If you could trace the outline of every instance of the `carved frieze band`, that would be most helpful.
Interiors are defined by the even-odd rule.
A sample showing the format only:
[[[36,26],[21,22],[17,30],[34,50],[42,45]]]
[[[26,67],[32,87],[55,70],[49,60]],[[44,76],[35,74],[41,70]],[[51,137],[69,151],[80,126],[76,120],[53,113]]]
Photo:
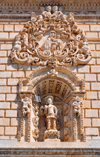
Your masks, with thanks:
[[[63,12],[72,12],[72,9],[74,13],[79,14],[90,14],[88,13],[93,14],[91,13],[96,14],[100,14],[100,2],[98,1],[92,2],[91,0],[91,3],[87,1],[82,2],[80,1],[77,2],[70,2],[62,3],[64,2],[60,3],[45,3],[47,2],[41,3],[20,3],[22,2],[18,3],[17,2],[15,3],[0,3],[0,10],[1,14],[27,14],[32,12],[32,11],[41,13],[41,7],[46,7],[44,6],[48,5],[55,6],[53,5],[59,6],[60,10],[63,10]]]

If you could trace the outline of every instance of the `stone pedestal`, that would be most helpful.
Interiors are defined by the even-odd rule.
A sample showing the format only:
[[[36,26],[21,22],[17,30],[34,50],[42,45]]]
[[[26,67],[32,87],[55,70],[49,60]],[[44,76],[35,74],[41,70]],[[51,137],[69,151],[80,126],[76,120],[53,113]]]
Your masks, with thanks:
[[[60,132],[58,130],[54,130],[52,129],[50,130],[46,130],[44,135],[44,139],[51,139],[49,140],[59,139],[60,137]]]

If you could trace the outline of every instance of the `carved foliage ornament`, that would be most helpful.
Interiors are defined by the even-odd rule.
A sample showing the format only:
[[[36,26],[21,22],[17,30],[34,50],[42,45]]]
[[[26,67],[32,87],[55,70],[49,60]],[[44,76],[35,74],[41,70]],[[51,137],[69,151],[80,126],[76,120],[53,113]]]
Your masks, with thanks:
[[[52,7],[48,6],[45,11],[43,11],[41,15],[35,16],[37,15],[33,12],[31,15],[31,20],[26,23],[24,27],[15,38],[15,41],[14,46],[12,50],[11,57],[12,61],[15,61],[16,63],[23,64],[27,64],[40,65],[42,66],[47,65],[53,68],[57,65],[62,66],[75,66],[79,64],[84,64],[88,63],[91,58],[91,53],[88,46],[87,39],[83,31],[80,29],[78,27],[74,20],[74,16],[71,12],[68,16],[59,11],[57,6]]]

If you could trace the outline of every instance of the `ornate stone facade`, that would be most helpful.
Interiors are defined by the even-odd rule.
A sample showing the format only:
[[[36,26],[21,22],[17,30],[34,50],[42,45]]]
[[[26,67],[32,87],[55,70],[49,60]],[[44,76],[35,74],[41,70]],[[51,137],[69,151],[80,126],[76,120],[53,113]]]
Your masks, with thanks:
[[[39,67],[31,73],[27,79],[20,80],[19,85],[19,94],[23,105],[22,106],[20,128],[18,132],[18,141],[44,141],[44,139],[59,139],[66,142],[71,141],[75,142],[78,141],[86,141],[85,133],[83,127],[83,101],[85,90],[85,84],[84,80],[79,79],[68,67],[72,66],[76,66],[79,64],[87,64],[91,59],[91,53],[87,42],[87,38],[85,35],[83,30],[79,29],[74,19],[74,15],[71,13],[67,16],[60,11],[57,6],[47,6],[46,10],[42,12],[42,14],[37,16],[34,12],[31,15],[31,21],[27,22],[24,27],[15,38],[14,45],[11,54],[11,60],[16,63],[20,64],[24,64],[28,65],[31,64]],[[41,102],[34,100],[34,96],[40,96]],[[48,106],[44,105],[44,100],[48,105]],[[27,91],[23,90],[23,87],[27,89]],[[62,70],[65,75],[64,77],[62,74]],[[77,86],[79,88],[76,88],[76,83],[78,83]],[[55,104],[53,106],[53,98]],[[62,115],[59,114],[62,112]],[[39,122],[41,125],[39,126]]]
[[[77,5],[73,2],[64,2],[56,4],[52,3],[39,3],[38,0],[34,4],[30,1],[26,7],[27,3],[23,1],[23,6],[21,1],[19,9],[17,2],[16,5],[9,2],[6,6],[6,15],[4,11],[5,5],[1,4],[1,10],[0,30],[0,88],[0,145],[3,149],[4,146],[10,149],[5,151],[5,148],[0,151],[0,155],[7,156],[7,155],[16,156],[16,153],[22,157],[22,155],[27,156],[43,156],[47,155],[49,157],[50,155],[57,156],[88,156],[96,156],[100,154],[98,138],[100,138],[99,134],[100,130],[100,109],[99,105],[100,101],[100,57],[99,53],[100,49],[99,43],[100,39],[99,14],[99,2],[89,2],[84,1],[84,3],[77,1]],[[1,139],[7,139],[4,143]],[[81,13],[84,8],[84,15]],[[96,15],[89,14],[90,12]],[[21,6],[21,13],[19,11]],[[93,150],[90,152],[90,148]]]

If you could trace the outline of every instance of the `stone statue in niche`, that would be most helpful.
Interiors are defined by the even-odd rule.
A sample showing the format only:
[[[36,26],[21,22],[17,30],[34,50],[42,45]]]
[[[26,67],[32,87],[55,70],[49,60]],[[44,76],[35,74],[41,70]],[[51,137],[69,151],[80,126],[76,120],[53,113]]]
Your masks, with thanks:
[[[56,126],[57,120],[57,114],[58,110],[57,110],[56,106],[53,105],[53,97],[51,96],[47,96],[45,99],[45,101],[47,105],[46,105],[43,107],[45,116],[46,116],[47,130],[45,132],[44,139],[48,139],[46,138],[51,139],[59,139],[60,135],[58,130],[57,129],[57,124]]]
[[[22,108],[23,116],[25,116],[31,111],[29,109],[31,106],[30,102],[28,101],[28,97],[24,97],[26,98],[22,99],[23,107]]]
[[[52,130],[56,130],[56,126],[57,116],[57,109],[53,104],[53,97],[51,96],[47,96],[45,100],[46,101],[46,105],[47,103],[48,105],[49,106],[45,105],[44,110],[44,114],[46,115],[47,123],[47,130],[54,129]]]

